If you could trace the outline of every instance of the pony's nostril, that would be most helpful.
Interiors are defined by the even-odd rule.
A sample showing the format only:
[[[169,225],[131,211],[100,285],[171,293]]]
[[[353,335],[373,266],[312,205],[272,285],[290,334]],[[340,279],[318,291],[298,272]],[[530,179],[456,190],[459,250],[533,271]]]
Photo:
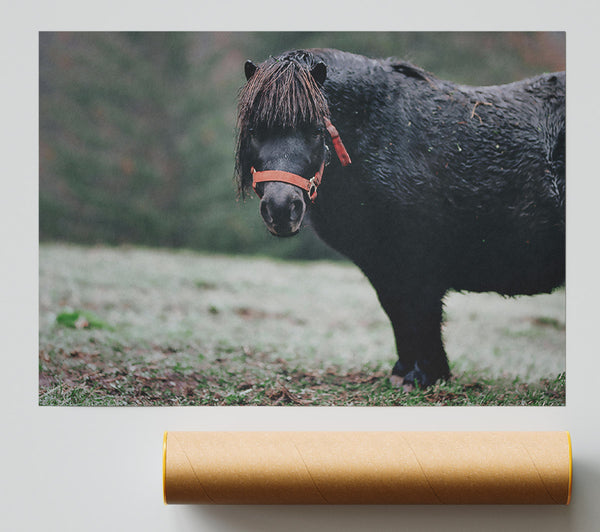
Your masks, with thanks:
[[[267,224],[271,224],[273,223],[273,219],[269,209],[268,205],[265,201],[261,201],[260,206],[260,212],[263,219]]]
[[[303,202],[300,200],[293,200],[290,205],[290,221],[295,222],[301,218],[303,214]]]

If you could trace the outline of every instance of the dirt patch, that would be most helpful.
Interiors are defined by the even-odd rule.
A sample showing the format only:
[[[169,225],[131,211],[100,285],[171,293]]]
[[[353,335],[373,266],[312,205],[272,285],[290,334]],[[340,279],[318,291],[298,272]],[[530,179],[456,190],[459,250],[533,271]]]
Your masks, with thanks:
[[[240,317],[247,320],[265,320],[267,319],[284,320],[297,325],[302,325],[306,324],[306,320],[300,319],[285,313],[273,313],[258,309],[247,307],[238,307],[234,309],[234,313]]]

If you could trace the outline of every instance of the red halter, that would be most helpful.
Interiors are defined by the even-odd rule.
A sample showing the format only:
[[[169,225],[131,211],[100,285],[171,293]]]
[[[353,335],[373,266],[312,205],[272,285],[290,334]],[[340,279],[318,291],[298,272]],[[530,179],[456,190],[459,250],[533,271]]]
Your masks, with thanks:
[[[317,189],[321,182],[324,169],[324,161],[317,172],[311,179],[307,179],[299,175],[284,171],[276,170],[256,171],[252,166],[251,171],[253,178],[253,188],[257,194],[256,185],[261,182],[274,181],[288,183],[299,187],[307,192],[312,202],[316,201],[317,193]],[[324,119],[326,128],[332,139],[334,148],[342,166],[346,166],[350,164],[351,160],[341,140],[339,133],[328,118]]]

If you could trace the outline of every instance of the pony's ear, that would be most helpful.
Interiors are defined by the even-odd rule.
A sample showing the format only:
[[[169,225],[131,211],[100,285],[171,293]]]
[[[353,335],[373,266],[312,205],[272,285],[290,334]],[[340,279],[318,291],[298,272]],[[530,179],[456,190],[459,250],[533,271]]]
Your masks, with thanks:
[[[327,76],[327,68],[325,64],[321,61],[315,65],[311,71],[311,74],[317,83],[317,84],[321,85],[324,83]]]
[[[253,76],[257,69],[257,67],[251,60],[247,60],[245,63],[244,68],[245,75],[247,80],[249,80]]]

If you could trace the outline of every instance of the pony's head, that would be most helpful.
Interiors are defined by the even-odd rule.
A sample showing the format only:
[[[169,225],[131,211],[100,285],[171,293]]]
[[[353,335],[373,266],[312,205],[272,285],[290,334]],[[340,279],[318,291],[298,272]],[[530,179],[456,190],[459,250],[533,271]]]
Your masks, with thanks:
[[[326,67],[324,63],[316,60],[310,52],[295,51],[276,58],[271,58],[257,66],[249,60],[245,65],[246,84],[241,90],[238,109],[236,164],[236,177],[239,191],[241,195],[253,188],[260,198],[260,212],[267,227],[272,234],[279,236],[290,236],[296,234],[299,230],[310,199],[314,199],[328,152],[325,142],[326,126],[328,122],[329,110],[321,88],[326,76]]]

